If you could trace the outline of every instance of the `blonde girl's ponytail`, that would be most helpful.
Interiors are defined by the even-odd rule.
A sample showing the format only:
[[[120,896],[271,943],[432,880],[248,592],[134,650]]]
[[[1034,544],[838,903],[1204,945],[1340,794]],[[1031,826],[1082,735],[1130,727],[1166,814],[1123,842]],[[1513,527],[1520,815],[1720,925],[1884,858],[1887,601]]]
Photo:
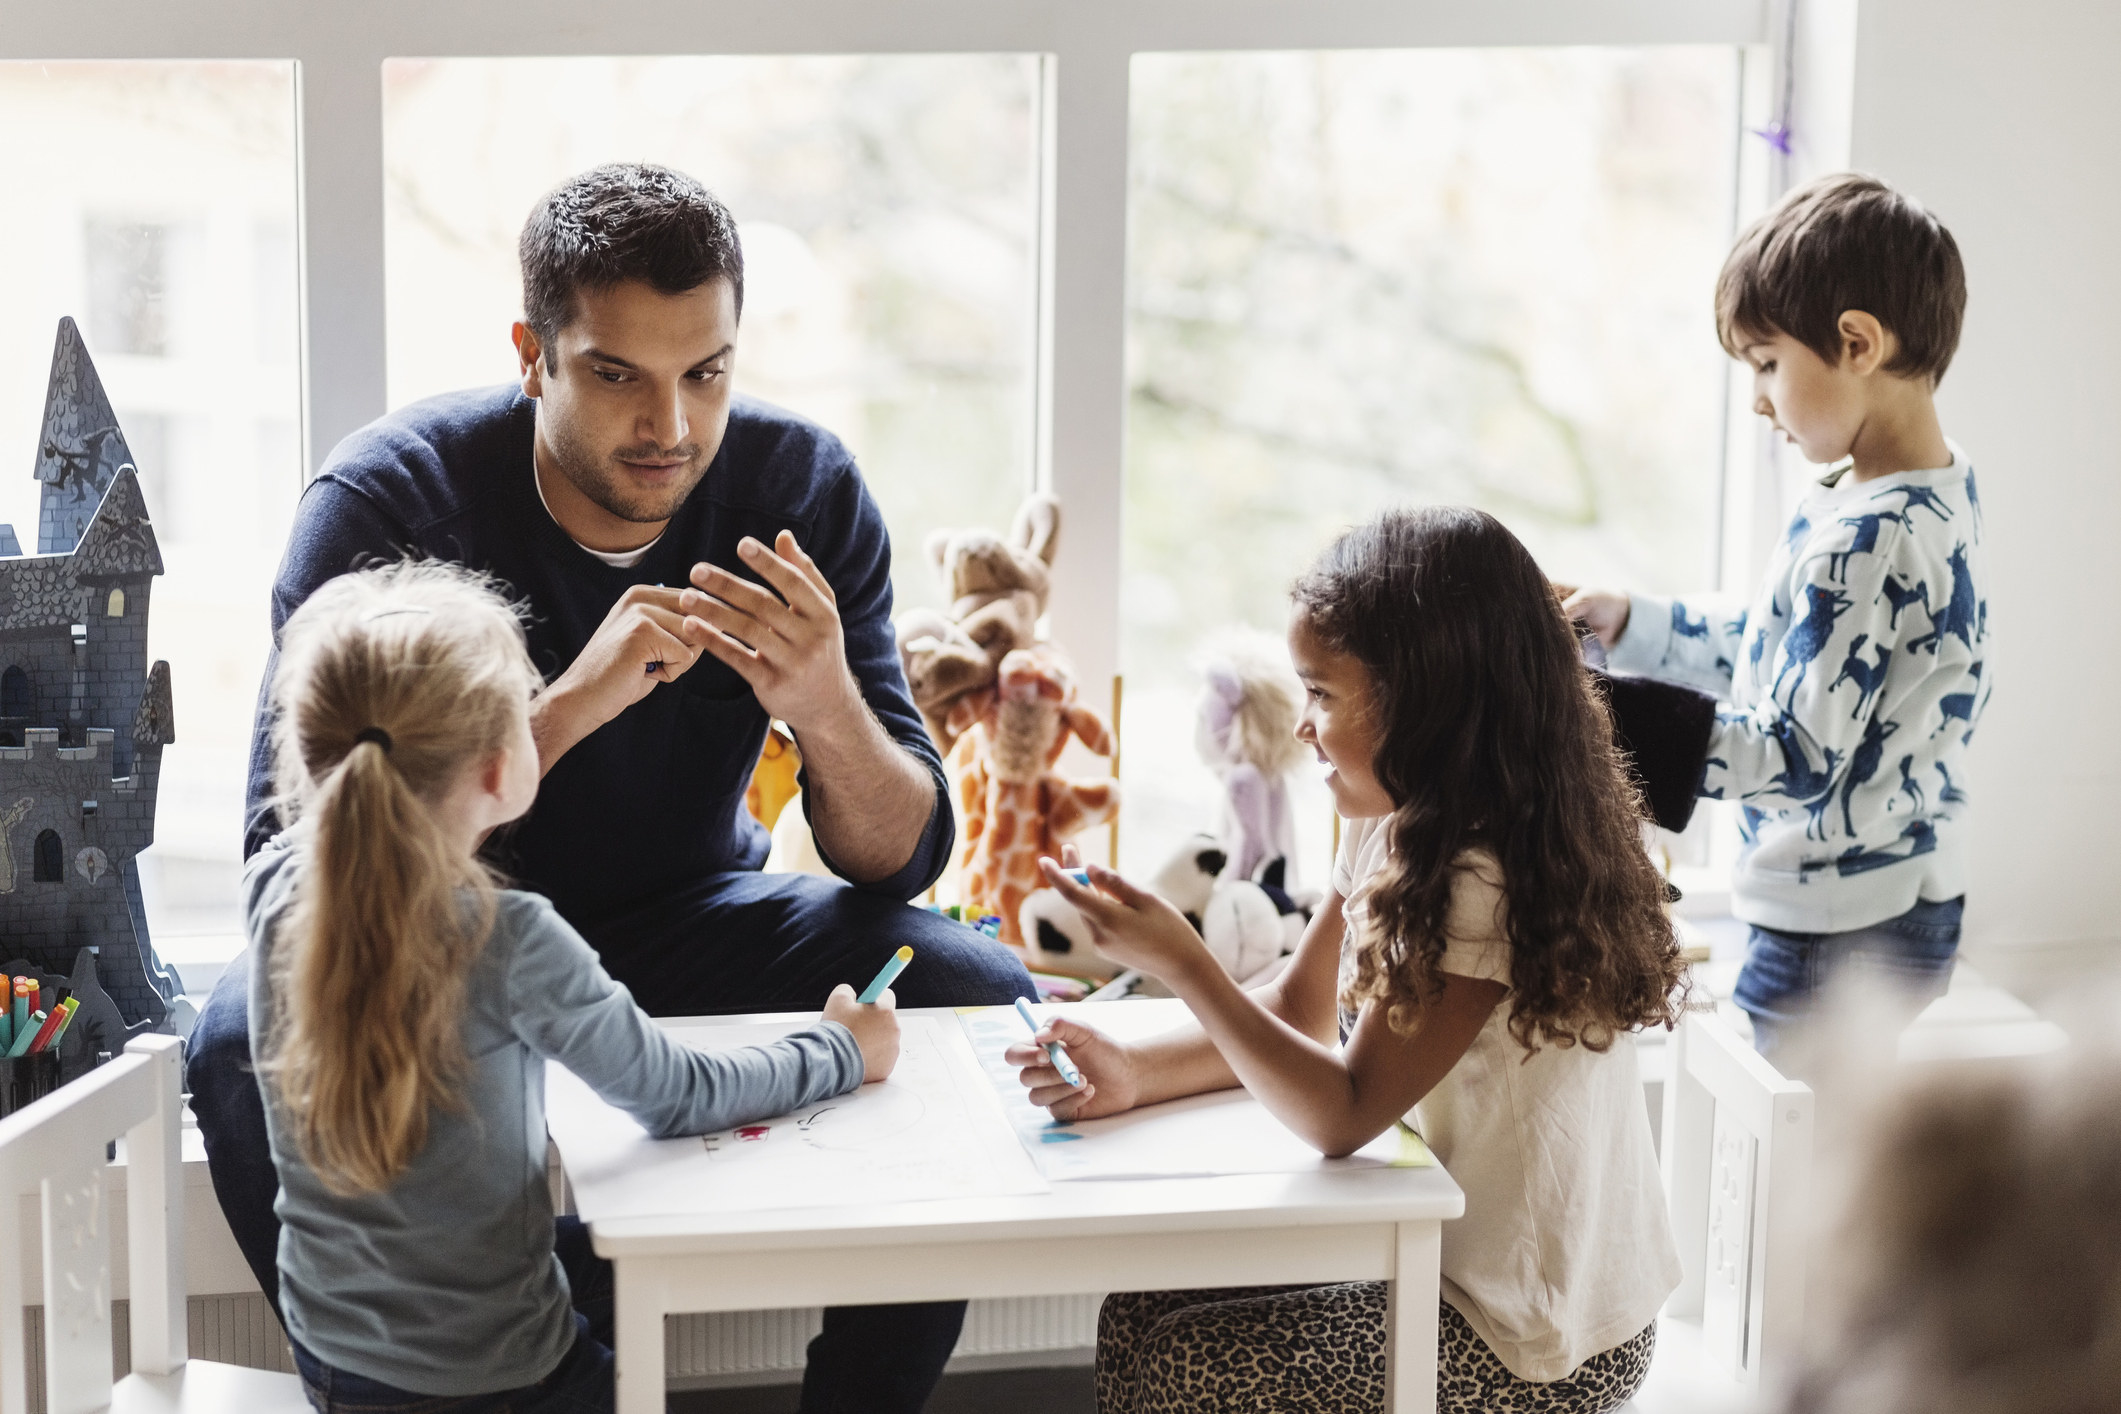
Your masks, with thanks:
[[[455,785],[514,740],[537,681],[515,613],[482,579],[443,563],[411,561],[338,578],[321,587],[286,624],[272,692],[274,745],[281,817],[307,836],[308,855],[273,950],[273,1008],[260,1067],[290,1119],[298,1148],[327,1187],[348,1194],[380,1191],[402,1174],[426,1144],[431,1110],[456,1106],[466,1061],[460,1039],[466,980],[492,926],[496,887],[487,869],[442,827],[434,808]]]

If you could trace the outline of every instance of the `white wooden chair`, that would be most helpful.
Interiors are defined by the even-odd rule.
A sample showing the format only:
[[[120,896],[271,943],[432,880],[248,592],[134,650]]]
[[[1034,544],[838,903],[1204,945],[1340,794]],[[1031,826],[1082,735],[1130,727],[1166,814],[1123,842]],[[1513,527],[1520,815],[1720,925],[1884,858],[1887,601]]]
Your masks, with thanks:
[[[1752,1393],[1794,1356],[1801,1336],[1808,1195],[1813,1133],[1813,1095],[1808,1086],[1785,1078],[1714,1014],[1690,1013],[1671,1038],[1672,1054],[1662,1122],[1662,1159],[1666,1192],[1681,1259],[1682,1283],[1666,1305],[1666,1316],[1700,1323],[1702,1355]]]
[[[295,1376],[187,1359],[178,1039],[166,1035],[134,1038],[122,1056],[0,1122],[0,1212],[20,1213],[24,1196],[40,1197],[47,1414],[235,1414],[294,1414],[309,1408]],[[0,1414],[27,1414],[31,1403],[25,1346],[24,1233],[0,1228]],[[125,1141],[132,1375],[112,1385],[111,1302],[115,1289],[109,1248],[115,1217],[108,1199],[106,1148],[119,1137]]]

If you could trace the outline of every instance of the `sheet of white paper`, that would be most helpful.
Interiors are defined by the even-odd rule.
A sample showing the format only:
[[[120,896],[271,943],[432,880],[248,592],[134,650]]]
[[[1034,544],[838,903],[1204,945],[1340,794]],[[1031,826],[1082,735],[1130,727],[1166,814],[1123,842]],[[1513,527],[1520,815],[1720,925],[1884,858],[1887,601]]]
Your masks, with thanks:
[[[559,1147],[580,1214],[587,1220],[1039,1193],[1048,1187],[1026,1157],[959,1029],[929,1016],[901,1018],[902,1054],[889,1079],[784,1115],[716,1134],[658,1141],[557,1063],[547,1066],[547,1127]],[[669,1027],[673,1039],[705,1050],[770,1042],[800,1027],[790,1024]]]
[[[1208,1176],[1358,1167],[1426,1166],[1435,1162],[1417,1136],[1396,1126],[1352,1156],[1329,1161],[1293,1134],[1241,1088],[1196,1095],[1097,1120],[1063,1124],[1031,1104],[1015,1068],[1002,1059],[1003,1051],[1030,1035],[1013,1007],[961,1010],[959,1021],[1024,1147],[1047,1178],[1056,1181]],[[1182,1002],[1123,1001],[1035,1008],[1040,1017],[1056,1010],[1121,1040],[1138,1040],[1191,1023]]]

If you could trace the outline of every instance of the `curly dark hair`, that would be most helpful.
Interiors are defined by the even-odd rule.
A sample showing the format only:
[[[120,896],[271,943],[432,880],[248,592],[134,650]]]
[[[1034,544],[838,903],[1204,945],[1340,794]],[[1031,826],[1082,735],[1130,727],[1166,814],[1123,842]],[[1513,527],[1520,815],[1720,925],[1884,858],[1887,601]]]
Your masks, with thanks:
[[[1625,1029],[1677,1022],[1683,966],[1661,879],[1646,856],[1638,829],[1645,809],[1614,745],[1612,728],[1551,587],[1527,550],[1498,520],[1476,509],[1435,507],[1392,511],[1338,538],[1291,590],[1297,614],[1327,648],[1353,656],[1370,674],[1370,709],[1383,724],[1373,770],[1397,808],[1389,820],[1390,862],[1368,896],[1371,935],[1360,953],[1348,1001],[1380,1000],[1395,1031],[1416,1030],[1427,1000],[1439,992],[1453,884],[1466,850],[1485,849],[1501,866],[1512,955],[1510,1031],[1529,1054],[1545,1044],[1603,1050]]]
[[[547,351],[548,368],[554,355],[554,336],[576,317],[578,293],[607,290],[630,279],[645,282],[663,294],[681,294],[721,278],[732,283],[737,316],[742,317],[744,266],[737,225],[727,208],[698,180],[672,169],[648,163],[613,163],[594,168],[567,180],[542,197],[526,220],[518,242],[526,323]]]

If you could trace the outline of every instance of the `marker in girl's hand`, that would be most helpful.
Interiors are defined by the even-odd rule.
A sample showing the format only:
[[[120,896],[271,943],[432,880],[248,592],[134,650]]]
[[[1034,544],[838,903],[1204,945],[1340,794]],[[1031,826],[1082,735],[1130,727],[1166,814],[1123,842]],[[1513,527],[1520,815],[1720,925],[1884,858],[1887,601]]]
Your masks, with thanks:
[[[1073,1088],[1080,1089],[1084,1086],[1084,1078],[1059,1041],[1055,1040],[1046,1042],[1044,1049],[1064,1082]],[[1035,1036],[1040,1029],[1040,1025],[1027,1000],[1019,996],[1015,1002],[1015,1008]]]
[[[912,959],[914,950],[909,946],[902,946],[884,966],[870,984],[857,998],[858,1002],[865,1005],[875,1004],[885,991],[896,979]]]

